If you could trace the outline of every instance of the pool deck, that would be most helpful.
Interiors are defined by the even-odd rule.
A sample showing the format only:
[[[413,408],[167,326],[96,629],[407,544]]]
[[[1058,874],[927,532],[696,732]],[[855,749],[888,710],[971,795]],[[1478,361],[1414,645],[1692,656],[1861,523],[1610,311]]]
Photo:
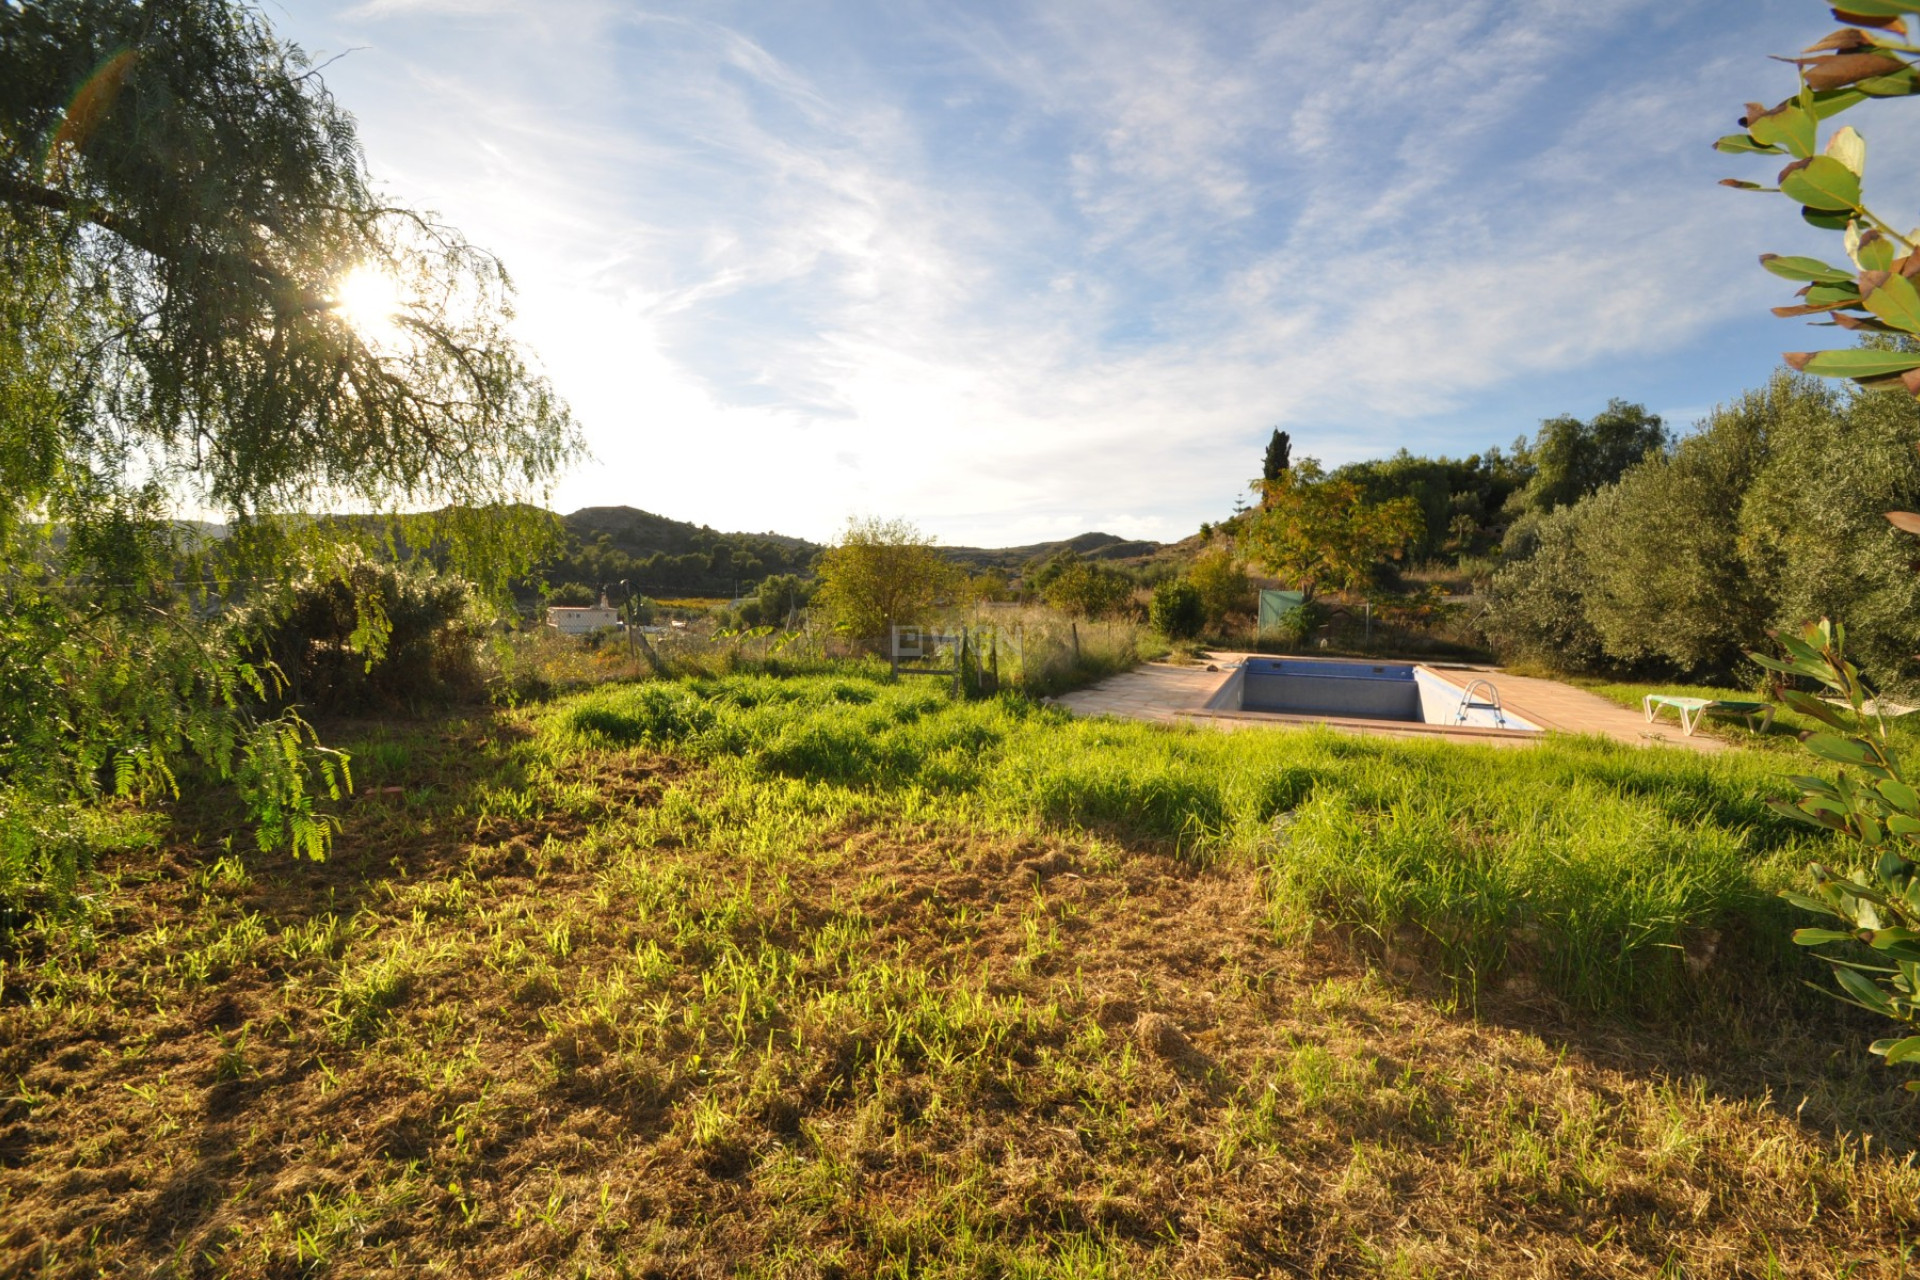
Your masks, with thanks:
[[[1054,701],[1083,716],[1107,715],[1165,723],[1205,724],[1225,730],[1320,725],[1364,735],[1478,742],[1514,746],[1539,741],[1536,735],[1494,730],[1469,730],[1438,726],[1313,715],[1294,716],[1206,710],[1206,703],[1233,674],[1233,666],[1250,654],[1213,653],[1206,665],[1190,666],[1150,663]],[[1632,745],[1668,745],[1709,754],[1727,749],[1726,741],[1704,735],[1686,736],[1678,724],[1667,720],[1646,723],[1643,714],[1560,682],[1516,675],[1498,669],[1439,663],[1420,663],[1458,685],[1481,675],[1496,683],[1504,707],[1553,732],[1600,735]]]

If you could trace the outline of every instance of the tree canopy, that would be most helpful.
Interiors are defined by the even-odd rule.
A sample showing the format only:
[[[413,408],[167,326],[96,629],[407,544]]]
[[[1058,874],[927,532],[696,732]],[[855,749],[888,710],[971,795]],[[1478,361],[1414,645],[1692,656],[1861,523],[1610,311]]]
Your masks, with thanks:
[[[429,215],[384,201],[369,180],[353,123],[300,50],[277,41],[258,11],[221,0],[52,0],[0,9],[0,243],[10,268],[0,294],[9,321],[0,358],[0,398],[7,406],[7,514],[78,523],[138,504],[149,516],[170,505],[216,510],[241,527],[278,512],[339,508],[492,508],[539,496],[577,447],[567,411],[507,332],[512,287],[502,264]],[[490,562],[517,539],[487,546]]]
[[[923,613],[963,583],[963,571],[938,553],[933,539],[905,520],[872,517],[850,521],[838,544],[821,554],[816,564],[819,585],[813,600],[842,632],[865,641],[886,637],[891,626],[919,623]]]
[[[1670,437],[1661,418],[1638,405],[1615,398],[1589,421],[1566,415],[1542,421],[1533,439],[1516,448],[1516,461],[1528,478],[1513,500],[1520,511],[1543,514],[1572,503],[1619,479],[1628,469],[1669,444]]]
[[[1263,455],[1262,482],[1270,485],[1276,483],[1291,466],[1291,442],[1289,434],[1276,428],[1272,433]]]
[[[293,588],[305,566],[344,571],[368,545],[390,554],[429,553],[497,593],[543,551],[553,522],[534,505],[579,447],[567,410],[510,335],[511,283],[502,265],[431,215],[386,201],[371,183],[353,124],[301,50],[277,40],[259,10],[231,0],[40,0],[0,4],[0,413],[0,839],[52,830],[64,819],[38,819],[106,790],[133,795],[174,791],[180,761],[239,784],[268,842],[324,853],[329,828],[313,802],[346,782],[228,616],[181,589],[238,588],[254,601]],[[355,643],[372,659],[391,630],[378,593],[355,588]],[[180,516],[217,517],[226,527],[210,540]]]
[[[1291,468],[1277,483],[1263,487],[1263,504],[1247,526],[1246,541],[1253,558],[1268,572],[1312,595],[1321,591],[1361,592],[1373,585],[1381,562],[1400,559],[1423,534],[1424,522],[1418,503],[1411,497],[1399,497],[1380,502],[1367,502],[1361,485],[1352,480],[1326,476],[1310,458]]]
[[[1807,377],[1784,374],[1715,411],[1670,451],[1653,452],[1612,484],[1537,521],[1527,556],[1512,556],[1494,578],[1489,630],[1501,649],[1569,669],[1615,666],[1725,676],[1738,670],[1745,652],[1766,645],[1769,632],[1789,634],[1824,614],[1852,619],[1852,654],[1874,681],[1887,688],[1912,689],[1920,675],[1912,656],[1920,647],[1920,586],[1910,541],[1883,518],[1884,510],[1920,506],[1920,407],[1903,395],[1841,391]]]

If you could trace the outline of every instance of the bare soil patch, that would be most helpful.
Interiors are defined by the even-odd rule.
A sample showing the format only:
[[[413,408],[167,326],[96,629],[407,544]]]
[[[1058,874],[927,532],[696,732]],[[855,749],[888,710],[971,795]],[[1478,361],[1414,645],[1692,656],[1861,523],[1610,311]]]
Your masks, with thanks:
[[[1273,940],[1258,872],[1104,838],[1009,833],[895,813],[787,808],[643,750],[542,755],[515,715],[398,731],[351,805],[335,858],[319,866],[230,853],[187,823],[157,865],[125,868],[98,922],[8,966],[0,1016],[0,1274],[354,1275],[392,1273],[643,1275],[1643,1275],[1894,1274],[1919,1222],[1920,1177],[1900,1140],[1917,1118],[1885,1077],[1796,1024],[1729,1017],[1680,1034],[1581,1022],[1517,991],[1473,1015],[1331,943],[1289,948]]]

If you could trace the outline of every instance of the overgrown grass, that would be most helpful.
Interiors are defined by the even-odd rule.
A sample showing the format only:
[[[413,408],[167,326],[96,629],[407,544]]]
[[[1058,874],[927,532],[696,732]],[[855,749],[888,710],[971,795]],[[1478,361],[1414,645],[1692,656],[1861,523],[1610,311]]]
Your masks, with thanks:
[[[8,934],[38,916],[71,911],[98,856],[152,846],[157,838],[154,817],[121,803],[90,805],[69,801],[49,801],[17,788],[0,786],[0,945],[4,945]]]
[[[1237,856],[1266,866],[1274,929],[1297,938],[1319,923],[1337,924],[1394,949],[1412,948],[1463,989],[1515,974],[1585,1008],[1654,1008],[1681,1000],[1703,955],[1731,930],[1747,948],[1743,961],[1776,965],[1784,917],[1773,896],[1807,860],[1833,851],[1765,806],[1783,786],[1771,758],[1653,751],[1589,739],[1558,739],[1524,751],[1421,742],[1360,741],[1326,732],[1222,734],[1109,721],[1081,721],[1017,698],[954,704],[936,689],[840,677],[732,678],[604,689],[554,711],[548,732],[587,743],[652,746],[717,766],[738,794],[764,795],[769,781],[787,782],[792,804],[866,805],[993,825],[1003,830],[1091,831],[1161,845],[1196,863]]]
[[[785,679],[737,674],[609,688],[530,709],[355,729],[366,782],[325,865],[231,852],[215,812],[179,807],[163,856],[113,863],[90,929],[53,931],[0,977],[0,1274],[782,1276],[1652,1275],[1826,1274],[1889,1275],[1920,1222],[1920,1173],[1907,1158],[1917,1113],[1857,1038],[1787,1016],[1712,930],[1769,908],[1763,892],[1809,849],[1764,810],[1774,762],[1567,742],[1512,752],[1290,733],[1222,735],[1071,718],[1020,699],[953,704],[939,688],[838,673]],[[1574,1003],[1657,1003],[1698,968],[1743,995],[1650,1030],[1545,1002],[1483,1002],[1481,1022],[1301,934],[1331,922],[1381,942],[1391,970],[1424,959],[1481,984],[1527,976]]]

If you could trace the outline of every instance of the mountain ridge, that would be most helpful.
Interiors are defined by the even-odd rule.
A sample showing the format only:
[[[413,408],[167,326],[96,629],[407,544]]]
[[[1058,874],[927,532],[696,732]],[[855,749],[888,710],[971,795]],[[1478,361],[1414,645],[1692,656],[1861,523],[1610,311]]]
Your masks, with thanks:
[[[558,517],[569,538],[569,552],[560,559],[586,569],[596,564],[594,557],[584,554],[597,548],[652,565],[651,574],[673,578],[673,586],[730,587],[736,574],[742,581],[780,572],[807,572],[825,544],[773,531],[722,531],[625,505],[584,507]],[[936,544],[937,552],[976,573],[995,569],[1010,575],[1069,550],[1087,559],[1120,563],[1144,563],[1179,545],[1091,531],[1070,538],[1004,547],[950,546]],[[708,558],[704,569],[689,562],[695,555]],[[720,562],[713,559],[716,550],[727,548]],[[669,556],[677,562],[668,567],[663,560]]]

